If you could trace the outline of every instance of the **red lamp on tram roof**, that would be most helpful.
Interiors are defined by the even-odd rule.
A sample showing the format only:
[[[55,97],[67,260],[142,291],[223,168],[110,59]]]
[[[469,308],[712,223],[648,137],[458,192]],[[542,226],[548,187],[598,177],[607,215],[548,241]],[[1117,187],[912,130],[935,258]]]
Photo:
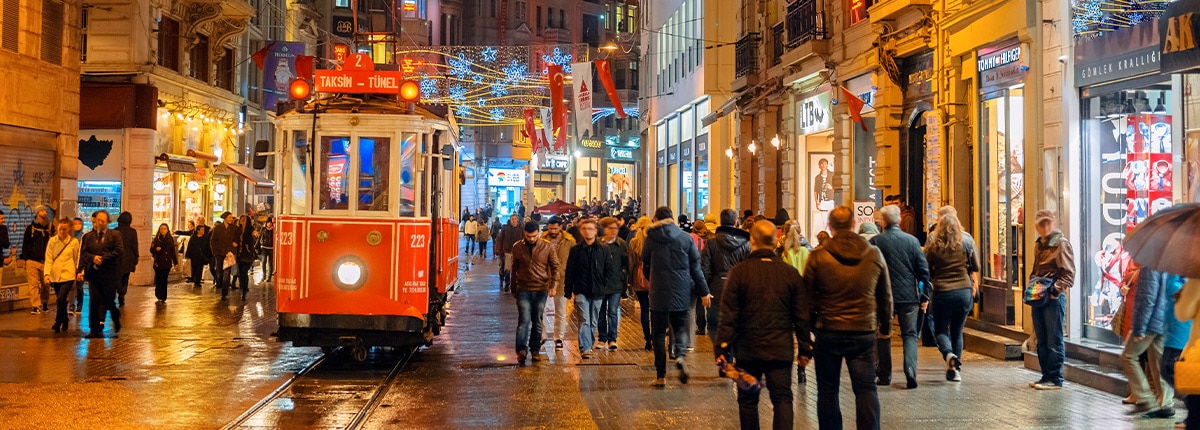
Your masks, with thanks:
[[[399,93],[400,101],[407,103],[414,103],[420,100],[420,86],[416,81],[410,80],[405,80],[400,84]]]

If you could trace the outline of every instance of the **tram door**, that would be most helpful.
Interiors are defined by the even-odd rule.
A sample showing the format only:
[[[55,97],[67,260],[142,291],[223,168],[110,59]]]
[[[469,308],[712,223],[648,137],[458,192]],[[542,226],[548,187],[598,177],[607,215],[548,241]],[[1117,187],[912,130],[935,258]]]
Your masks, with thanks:
[[[458,190],[454,183],[457,164],[457,155],[455,147],[447,138],[448,132],[438,131],[433,134],[426,165],[428,183],[431,187],[429,191],[431,217],[434,224],[431,229],[431,243],[435,244],[435,252],[430,261],[430,274],[436,274],[440,288],[449,288],[449,281],[456,279],[458,273],[443,273],[448,270],[457,270],[457,261],[450,261],[459,255],[457,224],[454,220],[458,203],[452,190]]]

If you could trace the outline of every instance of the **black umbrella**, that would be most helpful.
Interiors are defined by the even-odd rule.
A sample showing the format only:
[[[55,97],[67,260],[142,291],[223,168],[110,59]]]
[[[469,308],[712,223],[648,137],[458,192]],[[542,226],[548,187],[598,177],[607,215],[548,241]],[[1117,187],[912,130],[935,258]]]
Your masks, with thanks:
[[[1177,205],[1159,212],[1149,217],[1133,230],[1125,240],[1124,247],[1135,262],[1152,269],[1174,274],[1189,278],[1200,278],[1200,253],[1197,246],[1200,242],[1200,203],[1190,203]]]

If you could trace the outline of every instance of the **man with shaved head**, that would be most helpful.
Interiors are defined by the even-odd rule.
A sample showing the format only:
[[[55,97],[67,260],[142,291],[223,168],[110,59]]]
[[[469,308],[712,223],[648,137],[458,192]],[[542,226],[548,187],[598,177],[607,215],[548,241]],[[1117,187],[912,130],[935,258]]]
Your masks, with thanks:
[[[764,378],[774,410],[773,429],[793,429],[792,363],[798,359],[795,350],[795,337],[808,333],[803,327],[805,314],[800,300],[803,281],[798,271],[780,259],[774,252],[776,227],[771,221],[757,221],[751,226],[750,239],[751,252],[745,259],[729,270],[720,302],[720,317],[714,345],[718,357],[732,353],[736,358],[736,364],[755,378]],[[758,412],[759,394],[738,390],[738,400],[742,428],[757,428],[759,421]]]
[[[842,422],[839,401],[839,385],[842,363],[846,363],[856,400],[857,429],[880,429],[880,409],[875,377],[877,362],[875,354],[876,338],[889,336],[893,310],[892,295],[887,267],[880,250],[855,233],[855,218],[850,207],[840,206],[830,211],[828,227],[833,231],[832,237],[811,253],[803,274],[802,305],[806,306],[805,325],[797,337],[800,343],[801,364],[805,364],[809,355],[814,359],[818,394],[818,422],[822,428],[838,428]],[[811,341],[808,332],[810,325],[816,342]]]

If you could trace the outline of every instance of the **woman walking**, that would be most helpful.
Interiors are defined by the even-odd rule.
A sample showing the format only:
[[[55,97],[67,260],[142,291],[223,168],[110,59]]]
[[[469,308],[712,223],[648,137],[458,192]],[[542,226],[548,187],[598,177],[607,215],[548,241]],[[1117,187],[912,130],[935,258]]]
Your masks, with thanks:
[[[152,241],[150,249],[151,255],[153,259],[153,267],[155,275],[155,295],[157,299],[157,303],[165,303],[167,298],[167,290],[169,273],[174,266],[178,265],[178,259],[175,247],[175,240],[168,225],[164,223],[159,226]]]
[[[938,347],[946,362],[946,380],[956,382],[961,381],[961,361],[963,340],[962,335],[967,316],[971,310],[978,287],[978,274],[979,268],[973,239],[965,235],[956,215],[948,214],[941,217],[929,240],[925,251],[930,270],[930,277],[934,292],[932,301],[935,330]]]
[[[208,226],[200,225],[196,229],[193,235],[187,244],[185,255],[190,261],[192,282],[195,288],[201,288],[203,280],[204,266],[212,263],[211,261],[211,252],[209,230]]]
[[[50,238],[47,245],[44,262],[44,282],[51,286],[56,296],[56,315],[54,324],[52,328],[55,332],[65,331],[68,323],[68,312],[69,293],[78,279],[76,270],[79,266],[80,242],[74,238],[72,228],[72,220],[63,217],[57,222],[56,235]]]
[[[486,253],[487,243],[491,237],[491,229],[487,227],[486,220],[477,225],[476,233],[474,237],[478,244],[478,256],[482,259],[486,260]]]
[[[640,318],[645,344],[644,350],[653,351],[653,346],[650,327],[649,282],[642,272],[642,252],[646,237],[646,230],[652,223],[649,217],[643,216],[638,219],[634,229],[636,232],[633,239],[629,244],[628,250],[630,283],[639,303]]]
[[[790,223],[789,227],[786,229],[783,243],[782,260],[803,274],[804,267],[807,263],[810,251],[807,247],[803,233],[802,226],[798,223]]]
[[[243,215],[240,220],[240,224],[242,228],[237,250],[235,251],[237,262],[237,279],[241,286],[242,300],[246,299],[249,289],[249,273],[258,255],[256,246],[257,240],[255,229],[249,216]]]

